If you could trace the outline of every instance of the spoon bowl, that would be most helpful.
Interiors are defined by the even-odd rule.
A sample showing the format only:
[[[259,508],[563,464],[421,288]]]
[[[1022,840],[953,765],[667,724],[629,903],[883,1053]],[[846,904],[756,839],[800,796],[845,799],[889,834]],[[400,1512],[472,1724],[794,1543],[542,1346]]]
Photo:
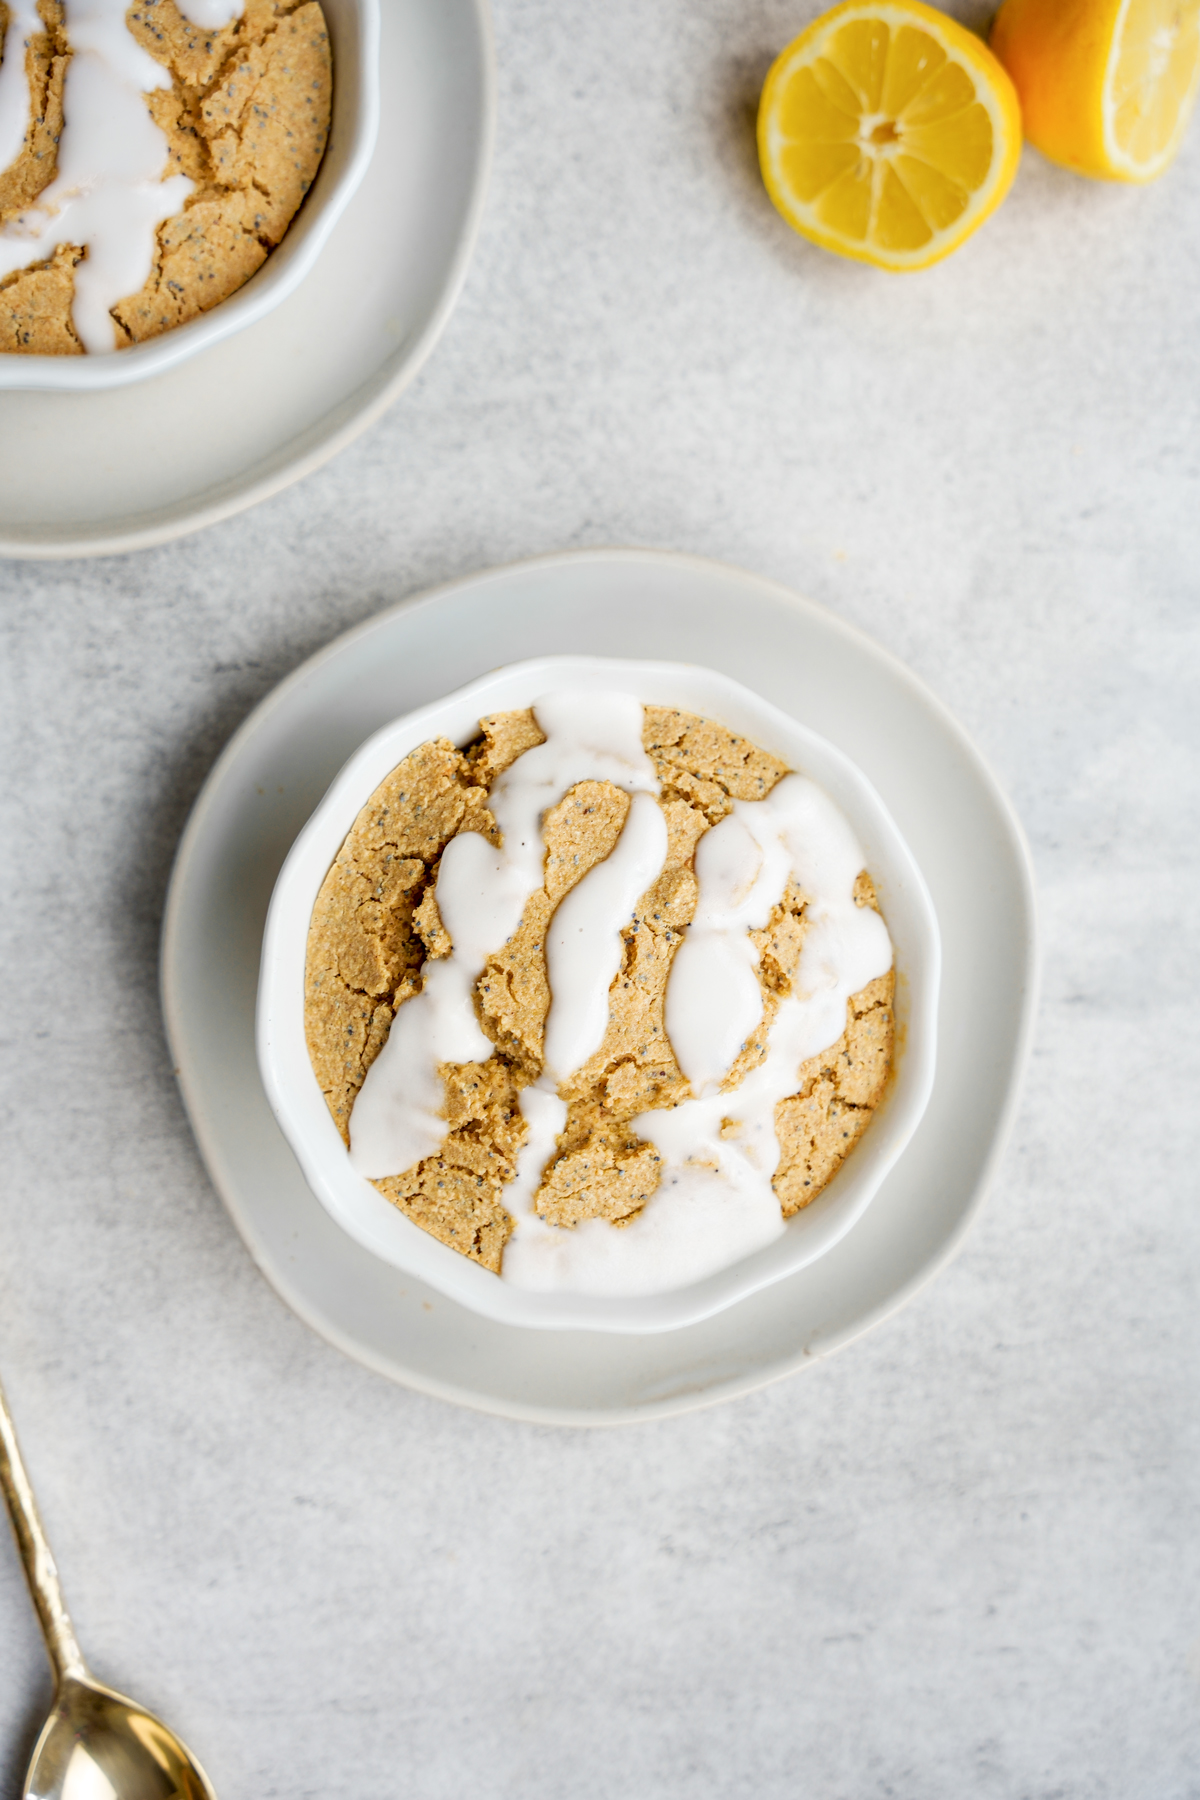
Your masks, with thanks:
[[[35,1746],[23,1791],[23,1800],[215,1800],[214,1791],[201,1768],[172,1730],[138,1704],[87,1677],[67,1676],[60,1682],[53,1708]]]
[[[22,1791],[22,1800],[217,1800],[206,1775],[178,1737],[166,1725],[135,1702],[94,1680],[86,1666],[66,1607],[57,1570],[21,1453],[4,1392],[0,1385],[0,1493],[7,1508],[24,1572],[56,1680],[55,1703],[35,1746]]]

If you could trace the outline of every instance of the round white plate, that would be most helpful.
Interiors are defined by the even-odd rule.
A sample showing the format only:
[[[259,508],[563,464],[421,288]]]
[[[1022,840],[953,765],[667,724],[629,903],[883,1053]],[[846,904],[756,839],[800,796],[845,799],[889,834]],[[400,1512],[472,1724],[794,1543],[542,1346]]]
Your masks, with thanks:
[[[1011,1118],[1032,1024],[1036,984],[1035,905],[1028,853],[1015,818],[980,757],[948,714],[902,665],[851,627],[766,580],[697,559],[630,550],[560,555],[468,578],[386,612],[341,638],[290,676],[246,721],[214,767],[183,836],[168,898],[163,941],[163,1007],[186,1106],[214,1181],[259,1266],[286,1302],[328,1340],[376,1370],[426,1392],[507,1416],[571,1424],[619,1422],[680,1411],[754,1389],[842,1345],[901,1305],[949,1258],[979,1205]],[[348,756],[377,728],[502,664],[551,653],[693,660],[725,671],[842,748],[874,783],[924,873],[940,920],[943,954],[938,1067],[931,1101],[914,1138],[860,1222],[819,1261],[699,1324],[649,1337],[530,1330],[483,1318],[376,1258],[341,1230],[309,1189],[268,1107],[255,1060],[255,1003],[263,925],[274,882],[292,842]]]
[[[381,116],[376,149],[362,183],[302,284],[268,316],[160,376],[126,387],[91,393],[3,392],[0,399],[0,555],[43,559],[125,551],[179,536],[253,505],[317,467],[359,434],[411,380],[446,323],[463,280],[480,219],[493,135],[494,82],[488,0],[382,0],[380,71]]]

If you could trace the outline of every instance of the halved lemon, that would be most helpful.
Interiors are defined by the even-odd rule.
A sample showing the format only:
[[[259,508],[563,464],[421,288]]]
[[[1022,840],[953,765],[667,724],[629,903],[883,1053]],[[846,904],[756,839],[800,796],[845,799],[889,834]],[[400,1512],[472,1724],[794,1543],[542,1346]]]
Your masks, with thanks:
[[[1011,74],[1020,96],[1028,140],[1050,158],[1087,175],[1138,182],[1151,180],[1165,169],[1182,142],[1200,81],[1200,0],[1006,0],[992,26],[991,45]]]
[[[1012,183],[1021,150],[1020,106],[1008,75],[984,43],[958,23],[918,0],[847,0],[815,21],[781,53],[766,78],[758,115],[758,144],[764,182],[777,208],[798,232],[830,250],[893,271],[922,269],[950,253],[996,209]]]

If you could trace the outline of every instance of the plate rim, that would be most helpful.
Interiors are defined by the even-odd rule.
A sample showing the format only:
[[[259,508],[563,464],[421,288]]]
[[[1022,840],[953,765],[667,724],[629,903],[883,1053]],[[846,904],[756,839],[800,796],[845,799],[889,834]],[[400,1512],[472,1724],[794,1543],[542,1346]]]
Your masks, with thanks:
[[[285,1305],[331,1345],[394,1384],[492,1416],[528,1423],[597,1428],[677,1416],[760,1390],[846,1347],[905,1307],[956,1258],[982,1210],[1011,1136],[1036,1029],[1042,976],[1041,938],[1033,857],[1017,812],[984,756],[944,702],[894,652],[857,625],[775,579],[714,558],[634,544],[552,551],[486,567],[416,591],[339,633],[279,681],[238,726],[211,767],[181,833],[168,884],[160,942],[160,993],[166,1036],[183,1105],[209,1178],[260,1272]],[[430,610],[450,595],[527,571],[569,567],[585,561],[610,564],[655,562],[686,570],[714,572],[758,587],[769,599],[795,609],[879,661],[946,729],[994,804],[1017,873],[1024,912],[1024,994],[1001,1106],[988,1148],[959,1219],[917,1270],[882,1300],[845,1326],[813,1337],[774,1362],[637,1405],[604,1409],[529,1404],[481,1394],[459,1383],[399,1367],[351,1337],[291,1282],[269,1253],[226,1177],[225,1156],[211,1135],[203,1108],[190,1090],[181,1007],[175,997],[175,946],[188,868],[227,773],[237,765],[244,746],[313,674],[349,646],[403,613]]]
[[[375,423],[419,374],[442,335],[460,297],[480,233],[494,159],[497,105],[497,66],[491,0],[466,0],[475,21],[477,43],[481,53],[482,99],[479,145],[470,182],[470,193],[446,279],[437,302],[415,340],[395,352],[390,371],[366,403],[304,451],[285,460],[257,479],[206,504],[201,495],[167,509],[169,516],[136,528],[100,530],[77,536],[12,537],[0,531],[0,556],[20,561],[43,562],[115,556],[173,541],[255,507],[324,466]],[[370,379],[357,392],[374,385]]]

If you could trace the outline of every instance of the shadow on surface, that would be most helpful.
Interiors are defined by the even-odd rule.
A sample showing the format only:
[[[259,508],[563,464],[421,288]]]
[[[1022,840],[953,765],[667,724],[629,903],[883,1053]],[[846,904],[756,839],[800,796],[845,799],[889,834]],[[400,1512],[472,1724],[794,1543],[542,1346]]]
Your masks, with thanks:
[[[159,951],[165,901],[177,851],[186,822],[216,762],[237,730],[279,683],[332,640],[398,597],[365,595],[348,617],[334,598],[327,614],[290,637],[286,629],[295,619],[263,621],[269,627],[282,625],[287,642],[264,642],[260,653],[230,664],[215,664],[194,713],[180,714],[173,742],[164,733],[147,744],[142,785],[143,803],[130,819],[125,855],[112,876],[110,928],[113,958],[130,1011],[133,1031],[149,1049],[141,1070],[183,1123],[182,1107],[175,1085],[159,1000]]]

